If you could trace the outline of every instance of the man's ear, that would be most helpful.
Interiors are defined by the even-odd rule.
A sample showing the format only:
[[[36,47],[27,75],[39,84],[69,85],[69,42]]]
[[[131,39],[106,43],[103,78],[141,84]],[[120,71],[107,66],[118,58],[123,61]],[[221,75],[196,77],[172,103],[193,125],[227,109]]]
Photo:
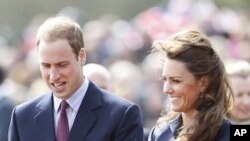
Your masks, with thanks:
[[[80,62],[82,66],[86,63],[86,52],[84,48],[81,48],[79,52],[78,59]]]

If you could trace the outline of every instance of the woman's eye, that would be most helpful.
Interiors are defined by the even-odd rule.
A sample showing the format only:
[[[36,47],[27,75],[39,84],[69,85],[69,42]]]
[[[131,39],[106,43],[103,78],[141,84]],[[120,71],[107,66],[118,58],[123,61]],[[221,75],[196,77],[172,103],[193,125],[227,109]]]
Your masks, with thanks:
[[[171,80],[175,83],[180,83],[180,80]]]
[[[50,68],[50,65],[48,64],[42,64],[42,67],[45,68]]]
[[[167,81],[167,78],[163,76],[160,78],[160,80],[165,81]]]

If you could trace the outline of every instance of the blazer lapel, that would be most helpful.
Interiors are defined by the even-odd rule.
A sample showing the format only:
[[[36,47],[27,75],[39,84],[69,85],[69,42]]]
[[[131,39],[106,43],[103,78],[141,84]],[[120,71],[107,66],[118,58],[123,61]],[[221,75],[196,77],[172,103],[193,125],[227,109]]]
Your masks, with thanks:
[[[52,95],[50,94],[48,95],[47,95],[42,99],[40,103],[37,104],[37,107],[38,113],[34,118],[35,122],[37,126],[37,129],[40,135],[40,138],[38,138],[42,141],[55,141],[55,134],[54,121],[53,108],[53,104]]]
[[[78,112],[73,125],[72,129],[71,129],[68,141],[80,141],[84,140],[84,139],[93,127],[98,118],[95,113],[95,110],[100,108],[102,106],[102,102],[101,91],[95,86],[90,82],[89,85],[88,89],[84,98],[81,104]]]

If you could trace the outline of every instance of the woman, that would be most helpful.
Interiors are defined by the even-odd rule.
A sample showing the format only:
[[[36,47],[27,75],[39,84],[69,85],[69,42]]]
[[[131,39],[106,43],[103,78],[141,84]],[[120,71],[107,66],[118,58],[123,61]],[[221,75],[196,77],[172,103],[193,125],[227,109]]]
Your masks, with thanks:
[[[226,68],[231,84],[234,94],[234,103],[233,108],[229,110],[228,114],[228,118],[235,124],[250,124],[250,86],[250,65],[247,61],[241,60],[237,60],[237,61],[229,63],[227,67]]]
[[[171,141],[175,140],[188,141],[225,141],[229,140],[229,132],[230,122],[225,119],[225,116],[232,102],[232,91],[228,83],[226,76],[225,68],[223,63],[216,52],[214,51],[210,42],[206,36],[197,31],[183,31],[172,36],[167,41],[155,41],[153,45],[154,51],[162,55],[164,64],[163,67],[162,79],[164,80],[164,85],[163,92],[168,95],[169,103],[166,109],[166,113],[158,120],[158,124],[152,129],[148,141]]]

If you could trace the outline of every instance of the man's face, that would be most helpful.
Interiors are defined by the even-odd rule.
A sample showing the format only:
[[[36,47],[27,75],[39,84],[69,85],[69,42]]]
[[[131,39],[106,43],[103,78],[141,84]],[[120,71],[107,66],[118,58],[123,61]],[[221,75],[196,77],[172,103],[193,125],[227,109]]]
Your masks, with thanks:
[[[40,68],[42,76],[45,81],[56,97],[63,99],[67,99],[80,87],[83,82],[83,80],[82,65],[85,63],[86,57],[84,49],[81,50],[76,60],[76,57],[71,47],[66,39],[58,39],[58,40],[51,42],[47,42],[43,40],[42,39],[38,47],[38,51],[40,63]]]

